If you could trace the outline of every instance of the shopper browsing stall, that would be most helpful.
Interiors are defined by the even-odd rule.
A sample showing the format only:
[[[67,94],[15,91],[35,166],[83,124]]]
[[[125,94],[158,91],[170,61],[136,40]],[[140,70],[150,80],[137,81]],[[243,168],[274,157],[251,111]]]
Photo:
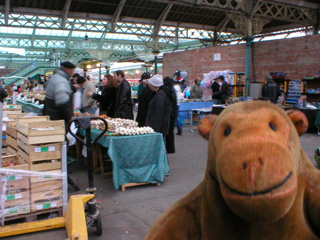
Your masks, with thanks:
[[[101,95],[93,92],[88,92],[87,94],[97,101],[99,105],[100,111],[100,115],[104,114],[108,116],[109,117],[114,117],[115,111],[115,105],[118,87],[119,86],[116,82],[112,75],[108,74],[106,75],[105,75],[101,83],[102,83],[102,87],[103,87]]]
[[[169,131],[170,123],[170,118],[172,110],[172,103],[174,100],[172,96],[168,90],[163,86],[162,76],[156,75],[149,80],[148,84],[152,91],[156,92],[155,96],[152,99],[149,105],[146,121],[146,125],[151,127],[157,132],[162,133],[165,138]]]
[[[131,87],[128,81],[124,78],[124,74],[123,71],[119,70],[114,73],[114,77],[116,81],[119,85],[116,98],[115,111],[115,117],[118,118],[129,119],[133,119],[133,114],[131,98]]]
[[[83,88],[82,101],[82,105],[81,112],[85,113],[86,112],[87,112],[92,115],[94,115],[97,109],[96,100],[92,99],[88,94],[90,92],[95,92],[96,89],[94,83],[93,83],[89,81],[85,78],[81,76],[80,75],[77,79],[77,84],[81,87]]]
[[[149,85],[147,84],[151,74],[146,74],[144,73],[141,78],[142,79],[142,83],[145,82],[146,84],[143,90],[139,100],[138,107],[138,111],[136,120],[138,123],[140,128],[141,127],[145,126],[145,123],[147,115],[150,102],[156,93],[157,92],[152,91]],[[148,77],[149,77],[149,78],[145,79],[143,78]]]

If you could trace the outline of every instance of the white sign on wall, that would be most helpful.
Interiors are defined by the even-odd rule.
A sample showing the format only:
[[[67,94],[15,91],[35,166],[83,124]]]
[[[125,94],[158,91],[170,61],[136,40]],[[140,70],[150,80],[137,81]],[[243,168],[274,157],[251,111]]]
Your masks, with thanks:
[[[221,61],[221,54],[219,53],[215,54],[214,55],[214,61]]]

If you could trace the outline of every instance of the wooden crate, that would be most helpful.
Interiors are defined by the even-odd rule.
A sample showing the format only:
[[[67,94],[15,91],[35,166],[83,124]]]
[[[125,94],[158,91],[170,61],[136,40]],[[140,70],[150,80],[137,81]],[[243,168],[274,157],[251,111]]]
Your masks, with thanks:
[[[19,159],[17,155],[8,154],[3,156],[2,157],[2,162],[3,166],[7,162],[11,162],[18,161],[19,163],[19,165],[12,166],[2,167],[4,169],[23,170],[28,171],[29,169],[29,164],[24,161],[23,159]]]
[[[3,181],[1,182],[1,186],[4,187],[5,185],[6,189],[6,192],[12,192],[18,190],[25,191],[29,191],[30,189],[30,185],[29,176],[25,175],[21,177],[21,180],[15,179],[15,180]]]
[[[51,181],[57,180],[61,180],[61,176],[57,176],[56,174],[60,174],[63,172],[60,170],[54,170],[50,171],[41,172],[44,173],[38,176],[35,175],[31,177],[30,181],[31,183],[31,185],[35,183]]]
[[[23,150],[27,155],[25,160],[28,162],[36,160],[42,160],[61,159],[62,157],[62,143],[52,143],[48,144],[28,145],[26,144],[19,139],[17,140],[17,144],[21,150]]]
[[[17,155],[18,151],[10,146],[7,146],[7,152],[10,154]]]
[[[29,113],[13,113],[11,114],[7,114],[7,116],[10,120],[14,120],[15,121],[19,118],[23,117]]]
[[[31,160],[27,154],[19,147],[18,150],[18,157],[29,163],[29,167],[30,171],[37,171],[39,172],[51,170],[56,170],[61,169],[62,166],[61,159],[43,160]],[[28,157],[30,160],[31,161],[27,161]]]
[[[31,193],[32,194],[47,191],[49,189],[51,190],[60,189],[61,192],[62,190],[62,180],[51,180],[47,181],[37,182],[31,183],[31,189],[30,187]]]
[[[43,200],[41,201],[31,202],[31,212],[40,211],[46,209],[59,208],[63,206],[63,204],[62,197],[59,197],[59,198],[51,200]]]
[[[6,198],[4,202],[4,206],[7,207],[11,207],[19,205],[28,204],[30,203],[30,192],[29,190],[27,191],[16,193],[10,193],[6,194]]]
[[[7,105],[3,105],[3,110],[22,110],[22,106],[21,105],[9,104]]]
[[[24,135],[29,137],[44,136],[48,136],[61,135],[65,136],[65,129],[64,120],[54,120],[56,121],[51,121],[31,122],[17,122],[17,130]]]
[[[65,141],[65,135],[59,135],[41,136],[26,136],[18,132],[17,136],[17,140],[18,139],[23,142],[27,145],[41,144],[50,143],[62,142]]]
[[[7,147],[2,147],[2,155],[4,155],[8,153],[8,151]]]
[[[18,206],[7,207],[0,211],[1,216],[3,213],[6,218],[7,220],[7,217],[19,215],[23,214],[30,213],[30,208],[31,210],[30,204],[29,202],[29,204],[17,205]]]
[[[3,114],[17,114],[22,113],[22,106],[20,105],[15,105],[12,104],[8,105],[3,105]]]
[[[62,190],[61,188],[59,189],[49,190],[42,192],[36,192],[31,194],[31,211],[36,211],[49,208],[54,208],[61,207],[63,203],[62,202]]]
[[[18,117],[17,122],[24,123],[34,122],[45,121],[49,121],[50,119],[50,117],[48,116],[30,116],[32,117],[27,117],[19,118]]]
[[[17,140],[8,134],[7,135],[7,146],[15,149],[18,149],[18,145]]]
[[[7,135],[10,135],[12,138],[17,139],[17,135],[16,122],[14,121],[12,122],[7,122]]]

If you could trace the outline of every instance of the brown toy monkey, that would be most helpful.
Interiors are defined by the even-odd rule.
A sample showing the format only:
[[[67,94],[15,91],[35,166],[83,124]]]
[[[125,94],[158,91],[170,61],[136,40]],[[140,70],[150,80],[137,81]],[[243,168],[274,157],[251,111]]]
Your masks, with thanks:
[[[304,151],[301,147],[299,136],[307,130],[308,124],[306,117],[300,111],[291,111],[287,113],[275,105],[265,102],[254,101],[231,105],[218,116],[212,115],[202,120],[199,125],[199,133],[209,140],[207,169],[203,182],[195,189],[172,207],[156,222],[144,240],[263,240],[311,240],[320,239],[320,171],[315,168]]]

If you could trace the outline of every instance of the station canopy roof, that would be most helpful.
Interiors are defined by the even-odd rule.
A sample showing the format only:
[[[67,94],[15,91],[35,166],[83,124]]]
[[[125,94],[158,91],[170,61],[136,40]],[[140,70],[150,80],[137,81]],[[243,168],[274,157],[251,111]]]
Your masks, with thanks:
[[[45,64],[56,59],[78,61],[85,58],[94,58],[107,62],[136,57],[149,61],[153,59],[152,53],[162,53],[209,46],[243,42],[243,37],[252,37],[256,40],[262,40],[275,35],[287,37],[291,34],[301,33],[305,35],[319,33],[320,5],[319,0],[177,0],[173,1],[167,0],[48,0],[0,0],[0,65],[17,68],[35,60],[41,61]]]

